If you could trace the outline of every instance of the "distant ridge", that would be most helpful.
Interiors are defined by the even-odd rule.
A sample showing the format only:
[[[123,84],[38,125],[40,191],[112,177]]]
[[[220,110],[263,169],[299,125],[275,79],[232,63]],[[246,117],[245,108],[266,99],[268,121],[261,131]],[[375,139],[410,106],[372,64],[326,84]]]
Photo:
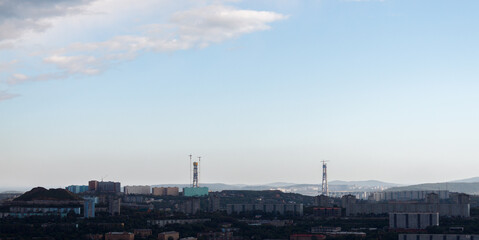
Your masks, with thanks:
[[[328,183],[331,185],[352,185],[368,187],[377,186],[393,187],[397,186],[401,186],[401,184],[399,184],[384,182],[376,180],[372,180],[356,181],[347,181],[335,180]]]
[[[310,184],[302,184],[283,182],[275,182],[262,185],[227,184],[221,183],[203,183],[199,186],[207,187],[212,191],[235,190],[251,190],[255,191],[268,190],[279,190],[290,193],[297,193],[305,195],[314,196],[319,194],[320,183]],[[379,191],[377,190],[402,185],[374,180],[360,181],[336,181],[338,180],[329,182],[329,190],[332,191],[355,192],[366,192]],[[175,186],[181,188],[191,186],[188,184],[161,184],[157,185],[152,185],[152,187],[173,187]]]
[[[479,194],[479,183],[477,182],[445,182],[441,183],[431,183],[412,185],[409,186],[395,187],[387,189],[386,191],[401,191],[422,190],[447,190],[451,192],[455,192],[471,194]]]
[[[479,177],[472,177],[474,178],[470,178],[458,180],[452,181],[453,182],[459,182],[470,183],[479,182]]]

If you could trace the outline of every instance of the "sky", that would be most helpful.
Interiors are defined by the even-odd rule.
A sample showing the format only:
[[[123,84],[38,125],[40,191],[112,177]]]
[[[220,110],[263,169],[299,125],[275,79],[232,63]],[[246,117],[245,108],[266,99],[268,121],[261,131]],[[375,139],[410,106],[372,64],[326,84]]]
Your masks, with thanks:
[[[59,187],[75,184],[86,184],[90,180],[120,181],[123,185],[187,183],[190,178],[189,154],[201,158],[200,183],[262,184],[274,182],[321,183],[321,160],[328,160],[328,180],[377,180],[405,184],[448,181],[479,176],[479,28],[479,1],[429,0],[245,0],[241,1],[197,0],[0,0],[0,185],[4,188],[44,186]]]

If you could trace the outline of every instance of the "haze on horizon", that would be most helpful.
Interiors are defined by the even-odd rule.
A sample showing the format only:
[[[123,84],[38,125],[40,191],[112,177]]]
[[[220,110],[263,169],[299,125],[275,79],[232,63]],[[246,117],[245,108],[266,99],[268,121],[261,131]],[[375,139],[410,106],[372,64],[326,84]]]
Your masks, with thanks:
[[[275,182],[321,183],[321,159],[329,160],[329,180],[376,180],[404,184],[450,181],[478,176],[479,162],[479,67],[478,1],[430,0],[421,1],[405,0],[230,1],[208,0],[199,1],[65,0],[47,1],[7,0],[0,3],[0,170],[0,188],[35,186],[58,187],[74,184],[86,184],[90,179],[120,181],[122,185],[187,183],[189,179],[189,154],[202,157],[201,183],[260,184]]]

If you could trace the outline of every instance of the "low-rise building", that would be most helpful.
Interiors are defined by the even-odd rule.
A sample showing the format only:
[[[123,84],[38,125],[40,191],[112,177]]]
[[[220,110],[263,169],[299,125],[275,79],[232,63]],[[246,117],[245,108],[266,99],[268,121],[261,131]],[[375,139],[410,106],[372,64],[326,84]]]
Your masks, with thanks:
[[[110,232],[105,234],[105,240],[134,240],[135,236],[133,233],[127,232]]]
[[[321,234],[293,234],[291,235],[290,236],[290,240],[322,240],[326,239],[326,236]]]
[[[147,238],[152,235],[152,229],[134,229],[134,235],[140,238]]]
[[[160,220],[147,220],[147,224],[150,225],[156,225],[160,227],[162,227],[171,224],[190,224],[195,223],[208,222],[212,220],[210,219],[162,219]]]
[[[233,233],[234,232],[204,232],[202,233],[198,233],[197,236],[198,239],[209,240],[242,240],[243,238],[238,236],[234,236]]]
[[[179,232],[173,231],[169,231],[171,232],[163,232],[158,234],[158,240],[179,240]]]

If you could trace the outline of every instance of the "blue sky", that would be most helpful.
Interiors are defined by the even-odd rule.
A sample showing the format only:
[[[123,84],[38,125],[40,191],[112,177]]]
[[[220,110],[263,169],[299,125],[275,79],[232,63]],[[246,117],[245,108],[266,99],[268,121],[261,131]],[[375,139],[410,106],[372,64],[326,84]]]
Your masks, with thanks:
[[[316,1],[158,1],[105,0],[50,1],[12,0],[4,1],[0,17],[0,139],[0,186],[60,186],[86,183],[91,179],[115,180],[127,185],[136,184],[185,183],[189,180],[188,154],[203,157],[201,182],[214,182],[256,184],[280,181],[302,183],[320,183],[321,160],[328,159],[330,180],[360,180],[375,179],[399,183],[437,182],[477,176],[479,149],[479,119],[478,16],[479,4],[475,1],[334,0]]]

